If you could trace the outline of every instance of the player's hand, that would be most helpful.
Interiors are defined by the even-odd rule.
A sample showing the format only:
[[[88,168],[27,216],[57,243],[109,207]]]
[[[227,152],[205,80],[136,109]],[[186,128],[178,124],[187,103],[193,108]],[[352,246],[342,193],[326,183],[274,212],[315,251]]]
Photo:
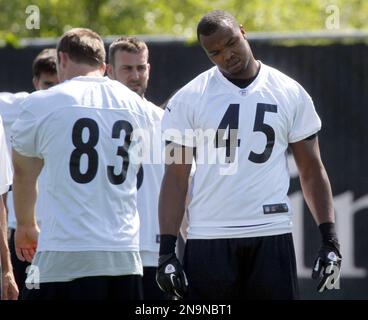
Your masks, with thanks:
[[[319,251],[313,267],[312,276],[313,279],[320,279],[319,283],[317,287],[317,291],[320,292],[336,288],[336,283],[338,283],[340,276],[340,272],[342,256],[339,250],[340,248],[338,241],[334,239],[331,239],[323,243]]]
[[[31,263],[34,256],[36,252],[39,232],[38,226],[27,227],[23,226],[17,226],[15,233],[15,246],[17,258],[21,261],[26,261]]]
[[[170,254],[164,255],[159,256],[159,263],[156,274],[156,279],[157,283],[161,290],[169,294],[174,295],[180,298],[184,297],[187,291],[188,282],[184,271],[182,266],[174,253]]]
[[[4,300],[17,300],[18,298],[19,293],[17,285],[14,276],[13,272],[11,271],[5,272],[7,271],[3,271],[2,276],[2,286],[1,295],[2,293],[1,299]]]

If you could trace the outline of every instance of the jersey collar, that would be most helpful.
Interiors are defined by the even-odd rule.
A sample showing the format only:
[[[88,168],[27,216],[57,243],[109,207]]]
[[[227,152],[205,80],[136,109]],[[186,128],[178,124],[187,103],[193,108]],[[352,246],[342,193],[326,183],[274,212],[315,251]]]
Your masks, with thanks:
[[[105,76],[100,76],[102,77],[96,76],[78,76],[71,79],[69,80],[86,81],[101,82],[105,82],[109,80],[109,78]]]

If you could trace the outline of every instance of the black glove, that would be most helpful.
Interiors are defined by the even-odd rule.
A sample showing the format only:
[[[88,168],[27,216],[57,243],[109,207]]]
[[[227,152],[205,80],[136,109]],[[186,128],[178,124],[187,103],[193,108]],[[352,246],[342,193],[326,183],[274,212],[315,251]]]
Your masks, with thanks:
[[[169,294],[174,295],[180,298],[184,297],[187,291],[188,282],[182,266],[176,256],[174,252],[170,254],[160,255],[159,259],[159,263],[156,274],[156,279],[157,283],[161,290]]]
[[[313,269],[312,274],[312,279],[320,279],[317,289],[318,292],[322,292],[326,290],[339,289],[339,284],[341,263],[342,257],[340,251],[340,246],[337,239],[336,234],[334,231],[334,223],[325,223],[320,225],[320,229],[322,234],[322,245],[315,260]]]

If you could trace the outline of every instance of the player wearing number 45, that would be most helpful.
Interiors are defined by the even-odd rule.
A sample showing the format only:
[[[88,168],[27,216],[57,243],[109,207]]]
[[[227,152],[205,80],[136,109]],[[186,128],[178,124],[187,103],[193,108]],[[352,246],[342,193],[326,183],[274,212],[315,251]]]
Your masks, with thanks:
[[[300,84],[277,70],[254,59],[244,30],[229,13],[215,10],[207,14],[200,20],[197,30],[198,40],[209,58],[215,66],[197,77],[181,89],[169,102],[163,118],[163,129],[175,129],[179,134],[170,134],[165,138],[188,151],[196,149],[196,168],[191,202],[188,209],[189,217],[188,238],[182,267],[174,254],[175,240],[181,223],[190,165],[178,163],[167,165],[161,189],[159,208],[161,240],[157,281],[163,290],[193,299],[298,299],[297,275],[291,228],[292,209],[287,194],[289,186],[289,176],[286,159],[286,149],[290,146],[298,166],[304,197],[322,234],[322,244],[317,256],[313,274],[314,279],[320,277],[318,291],[334,288],[331,282],[338,280],[341,256],[335,231],[332,195],[329,179],[320,157],[317,133],[321,128],[321,123],[310,97]],[[214,132],[211,140],[202,132]],[[208,159],[218,159],[214,164],[209,164]]]
[[[103,77],[105,70],[105,51],[103,42],[99,35],[89,29],[77,28],[66,32],[57,44],[57,68],[60,84],[48,90],[33,93],[24,100],[22,112],[12,128],[13,135],[14,197],[17,222],[16,239],[16,251],[20,259],[33,260],[23,294],[23,299],[140,299],[142,295],[142,264],[139,254],[139,220],[136,205],[136,176],[140,164],[135,160],[140,147],[135,148],[134,130],[153,127],[152,113],[139,96],[118,82]],[[35,219],[34,208],[36,197],[36,179],[42,169],[45,174],[45,201],[50,209],[45,217],[40,235]]]

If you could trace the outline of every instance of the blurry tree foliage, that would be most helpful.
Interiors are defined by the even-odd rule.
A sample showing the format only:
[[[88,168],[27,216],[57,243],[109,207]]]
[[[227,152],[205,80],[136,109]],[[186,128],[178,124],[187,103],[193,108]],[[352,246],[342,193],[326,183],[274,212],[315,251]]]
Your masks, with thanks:
[[[0,38],[10,43],[20,38],[31,37],[56,37],[72,27],[89,27],[104,36],[129,34],[134,35],[165,35],[182,36],[192,40],[196,35],[196,26],[201,16],[208,11],[215,9],[223,9],[231,12],[246,29],[253,32],[259,31],[266,32],[301,31],[326,30],[326,20],[333,14],[338,14],[339,30],[368,30],[368,0],[223,0],[80,0],[76,1],[66,0],[0,0]],[[31,16],[25,9],[31,5],[38,6],[40,14],[40,29],[28,29],[26,22]]]

